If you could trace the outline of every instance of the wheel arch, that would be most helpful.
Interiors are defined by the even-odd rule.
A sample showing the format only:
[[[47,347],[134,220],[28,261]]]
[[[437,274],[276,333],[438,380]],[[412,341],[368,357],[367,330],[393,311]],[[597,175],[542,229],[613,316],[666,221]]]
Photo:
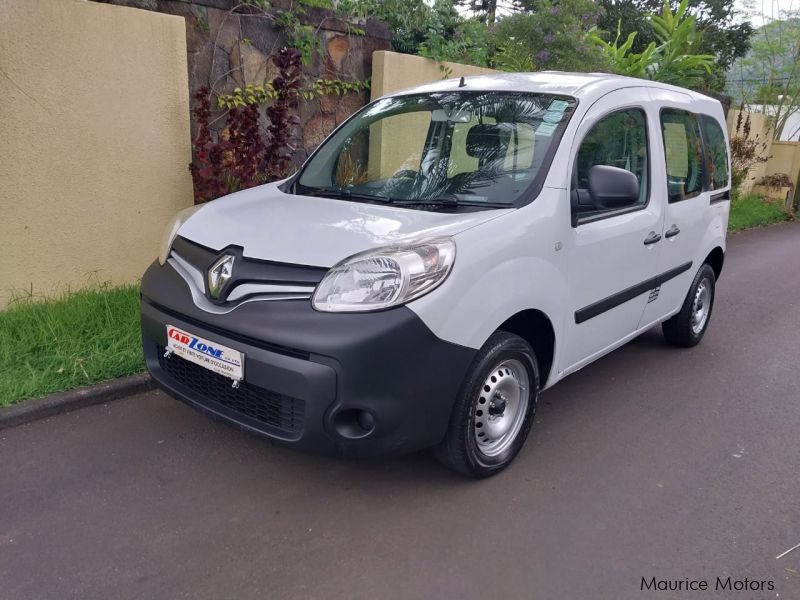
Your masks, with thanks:
[[[715,273],[715,277],[718,281],[723,267],[725,256],[724,250],[719,246],[717,246],[709,252],[703,262],[709,264]]]
[[[520,336],[530,344],[536,354],[538,364],[540,372],[540,388],[542,389],[546,386],[551,374],[554,360],[556,339],[555,332],[552,322],[545,313],[537,309],[526,309],[518,312],[504,321],[497,329]]]

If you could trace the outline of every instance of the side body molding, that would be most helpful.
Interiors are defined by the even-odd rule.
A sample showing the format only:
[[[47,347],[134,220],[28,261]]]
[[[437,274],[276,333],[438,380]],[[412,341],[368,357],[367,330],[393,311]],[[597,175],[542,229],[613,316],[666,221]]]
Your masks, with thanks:
[[[660,286],[670,280],[691,269],[693,262],[687,262],[654,277],[648,279],[636,285],[623,290],[576,311],[574,315],[575,323],[580,324],[640,295]]]

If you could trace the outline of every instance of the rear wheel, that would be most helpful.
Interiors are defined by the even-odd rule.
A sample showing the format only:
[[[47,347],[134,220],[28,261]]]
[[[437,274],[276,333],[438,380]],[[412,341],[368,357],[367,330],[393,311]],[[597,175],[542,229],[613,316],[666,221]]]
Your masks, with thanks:
[[[539,375],[535,354],[530,345],[520,337],[506,332],[495,332],[486,343],[473,361],[453,410],[446,437],[434,450],[435,456],[445,465],[465,475],[478,478],[490,476],[499,472],[509,465],[523,445],[532,424],[538,399]]]
[[[692,347],[699,343],[708,327],[713,307],[715,291],[715,275],[713,269],[707,264],[703,264],[694,279],[680,311],[662,324],[662,331],[667,341],[675,345],[683,347]]]

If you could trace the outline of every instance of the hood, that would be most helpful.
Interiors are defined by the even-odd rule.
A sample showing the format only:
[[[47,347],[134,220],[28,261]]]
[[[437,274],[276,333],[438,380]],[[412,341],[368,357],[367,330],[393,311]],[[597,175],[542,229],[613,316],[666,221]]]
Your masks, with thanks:
[[[371,204],[334,199],[286,194],[273,183],[236,193],[209,203],[189,218],[179,230],[178,235],[204,246],[219,250],[231,245],[242,246],[246,257],[300,265],[330,267],[352,254],[382,246],[398,244],[415,240],[451,236],[506,213],[514,209],[502,209],[450,214]]]

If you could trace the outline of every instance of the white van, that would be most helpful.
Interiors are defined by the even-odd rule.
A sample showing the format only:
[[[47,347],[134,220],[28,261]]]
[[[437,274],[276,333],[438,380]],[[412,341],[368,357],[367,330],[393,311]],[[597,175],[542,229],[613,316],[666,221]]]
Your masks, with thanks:
[[[143,275],[141,307],[144,351],[152,377],[169,393],[212,416],[297,447],[349,456],[396,454],[431,447],[442,462],[466,475],[481,477],[496,473],[512,462],[529,433],[541,391],[661,322],[666,340],[680,346],[695,346],[707,329],[724,256],[730,192],[728,143],[722,106],[714,99],[667,85],[608,75],[544,72],[473,77],[430,84],[376,100],[336,129],[291,179],[250,189],[180,213],[166,231],[161,256]]]

